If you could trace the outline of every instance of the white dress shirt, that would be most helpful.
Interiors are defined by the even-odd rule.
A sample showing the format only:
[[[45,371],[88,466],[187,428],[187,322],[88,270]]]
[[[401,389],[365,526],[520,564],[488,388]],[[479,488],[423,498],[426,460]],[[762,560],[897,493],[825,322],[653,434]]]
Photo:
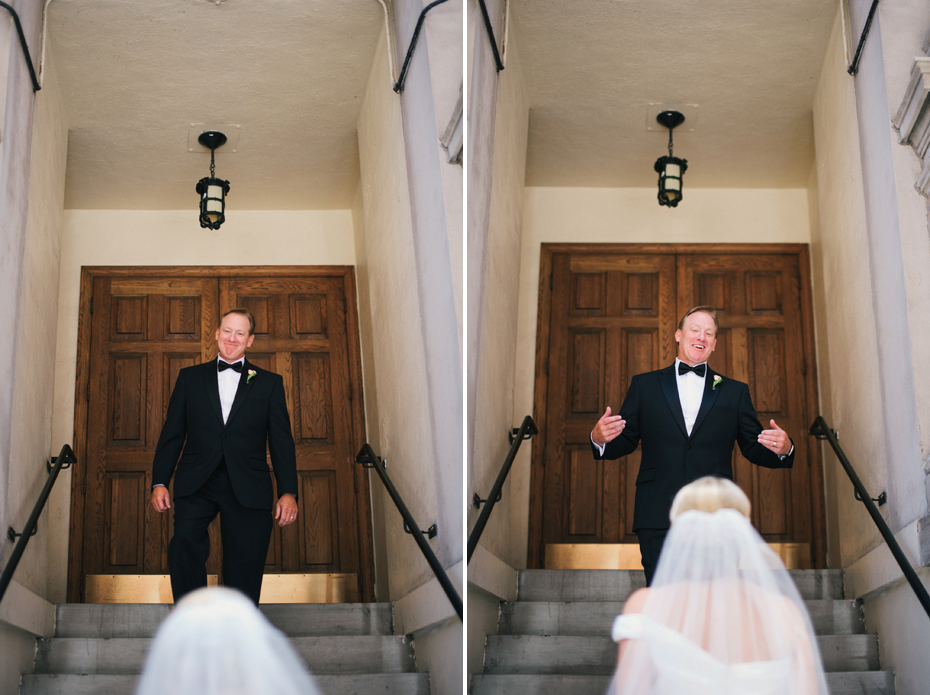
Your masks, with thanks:
[[[687,432],[690,437],[695,422],[702,402],[707,372],[706,362],[701,364],[705,365],[705,376],[699,376],[693,372],[679,373],[680,359],[676,358],[674,367],[675,371],[678,393]]]
[[[227,420],[236,395],[240,379],[240,374],[232,369],[226,369],[222,371],[218,371],[218,381],[219,395],[221,406],[224,425]],[[242,363],[244,369],[244,357],[231,364]],[[221,357],[217,357],[217,369],[221,360],[225,362]]]

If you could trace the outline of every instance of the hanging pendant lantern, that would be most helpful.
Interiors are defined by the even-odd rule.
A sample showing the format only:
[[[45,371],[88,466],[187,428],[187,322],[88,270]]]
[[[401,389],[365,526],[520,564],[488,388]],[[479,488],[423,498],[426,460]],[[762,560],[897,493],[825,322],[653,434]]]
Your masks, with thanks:
[[[663,111],[657,115],[656,120],[662,125],[669,129],[668,156],[661,157],[655,162],[654,169],[659,174],[658,187],[658,198],[660,206],[676,207],[682,198],[682,183],[683,175],[687,168],[687,160],[679,158],[673,156],[673,147],[672,130],[686,120],[684,115],[676,111]]]
[[[198,142],[211,150],[210,176],[202,179],[196,185],[197,192],[200,196],[200,227],[214,230],[219,228],[225,220],[225,196],[229,191],[230,186],[229,181],[215,178],[215,149],[226,143],[227,137],[224,133],[216,131],[202,132],[198,138]]]

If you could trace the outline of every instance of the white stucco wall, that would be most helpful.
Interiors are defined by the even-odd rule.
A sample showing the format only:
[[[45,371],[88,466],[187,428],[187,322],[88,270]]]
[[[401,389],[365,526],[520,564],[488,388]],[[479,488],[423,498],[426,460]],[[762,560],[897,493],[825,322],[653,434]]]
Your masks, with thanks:
[[[839,12],[821,71],[813,108],[816,161],[817,226],[812,226],[812,263],[821,403],[826,420],[840,432],[840,442],[867,488],[874,496],[887,489],[890,502],[880,509],[913,565],[921,564],[919,526],[927,506],[921,459],[928,453],[928,301],[925,276],[930,263],[926,201],[913,189],[920,166],[911,148],[898,145],[889,120],[899,106],[915,55],[930,26],[930,5],[912,0],[881,5],[867,45],[859,75],[854,80],[846,72]],[[930,623],[861,503],[854,499],[852,486],[828,447],[824,452],[830,565],[845,568],[847,598],[862,598],[867,630],[878,633],[881,668],[894,670],[896,694],[911,695],[926,692],[930,671],[924,648],[930,641]],[[908,390],[882,383],[883,364],[892,381],[903,368]],[[854,1],[855,37],[871,3]],[[904,365],[887,346],[905,347],[910,359]],[[916,570],[925,586],[930,586],[930,572],[926,567]],[[887,269],[897,255],[899,270],[892,278]]]
[[[815,276],[822,273],[822,285],[818,282],[815,290],[818,361],[821,372],[828,368],[829,384],[822,382],[820,396],[824,418],[840,432],[843,449],[854,453],[858,472],[868,490],[885,490],[884,437],[880,421],[872,407],[861,407],[861,403],[881,403],[877,371],[878,349],[874,331],[862,329],[868,323],[873,304],[871,284],[862,280],[870,276],[870,263],[863,196],[854,82],[846,75],[840,20],[834,26],[814,103],[814,123],[819,214],[819,225],[814,247]],[[835,515],[845,532],[839,536],[838,552],[830,556],[845,567],[880,541],[874,526],[852,494],[852,487],[828,446],[824,456],[829,500],[835,490],[836,508],[827,512]]]
[[[434,438],[428,381],[432,378],[423,334],[434,327],[424,320],[411,197],[410,176],[401,102],[391,87],[384,36],[378,45],[358,123],[361,205],[356,232],[360,240],[359,287],[367,286],[368,297],[359,303],[367,308],[374,341],[364,367],[373,378],[377,404],[366,404],[378,454],[387,460],[387,471],[414,518],[423,530],[438,521],[440,536],[428,542],[441,559],[441,544],[455,561],[451,566],[444,565],[461,596],[464,580],[461,531],[442,522],[443,514],[461,514],[461,463],[455,469],[456,478],[438,483],[436,477],[447,473],[433,455]],[[379,598],[394,601],[395,632],[413,633],[418,670],[430,672],[431,691],[440,695],[461,692],[463,628],[413,539],[403,531],[402,519],[379,481],[373,481],[373,510],[376,539],[384,538],[385,555],[377,558],[382,573],[386,565],[388,595]],[[448,276],[443,291],[454,290],[454,278]],[[455,503],[443,498],[455,488]],[[448,254],[435,260],[440,264],[451,262]]]
[[[56,280],[59,274],[60,236],[63,208],[68,125],[53,65],[49,59],[46,64],[45,84],[36,101],[28,207],[16,355],[16,378],[13,396],[13,427],[10,440],[11,452],[10,478],[7,493],[10,524],[21,531],[47,479],[44,462],[68,441],[51,439],[51,426],[58,297]],[[48,510],[39,521],[39,533],[31,541],[17,571],[16,580],[40,596],[46,596],[46,548],[49,540]]]
[[[378,430],[381,450],[376,452],[388,460],[388,472],[413,515],[426,528],[435,519],[436,509],[429,461],[421,452],[420,441],[429,441],[429,426],[424,378],[419,309],[414,285],[410,281],[416,274],[412,236],[410,207],[399,102],[390,87],[383,38],[376,54],[358,126],[365,243],[367,255],[366,280],[368,286],[373,335],[377,336],[373,354],[378,395]],[[375,521],[385,527],[389,551],[390,596],[393,600],[403,596],[433,576],[416,546],[405,537],[399,514],[388,500],[386,517]]]
[[[461,254],[449,246],[460,246],[461,193],[455,191],[456,181],[461,189],[461,167],[449,163],[439,140],[445,125],[442,114],[452,113],[461,79],[461,59],[458,51],[441,50],[452,40],[457,46],[461,39],[461,2],[451,2],[432,8],[409,64],[404,90],[400,91],[401,120],[411,217],[411,238],[416,271],[407,277],[410,292],[417,300],[430,437],[421,438],[421,455],[433,460],[430,478],[435,489],[436,523],[440,531],[435,540],[436,555],[445,567],[462,559],[461,469],[462,429],[461,333],[458,318],[462,312],[454,290],[461,270],[453,265],[454,258],[461,264]],[[395,35],[400,46],[409,45],[424,8],[424,0],[393,0]],[[436,43],[436,51],[430,53],[429,45]]]
[[[679,207],[672,209],[658,206],[655,189],[529,188],[525,190],[520,274],[513,421],[518,422],[527,414],[532,414],[535,383],[535,349],[538,301],[540,245],[545,242],[629,243],[810,243],[807,189],[689,189],[685,178],[684,198]],[[529,501],[531,447],[524,444],[511,471],[510,554],[521,568],[526,566]]]
[[[483,498],[488,497],[510,447],[507,431],[520,425],[523,417],[514,415],[513,393],[517,338],[517,320],[525,170],[529,115],[529,101],[518,50],[512,38],[508,41],[508,65],[499,78],[486,264],[483,299],[474,436],[474,457],[468,471],[467,498],[476,492]],[[513,567],[520,560],[511,547],[511,483],[507,480],[501,501],[495,507],[481,538],[481,545]],[[468,529],[473,527],[478,517],[478,510],[468,504]]]
[[[13,400],[16,375],[16,357],[19,330],[21,293],[24,276],[25,250],[34,118],[36,111],[36,98],[19,42],[9,23],[9,14],[4,10],[0,46],[6,55],[0,61],[6,68],[0,75],[0,90],[4,95],[4,110],[0,146],[0,382],[9,386],[0,391],[0,528],[6,528],[13,517],[8,507],[11,461],[11,434],[13,430]],[[12,6],[18,9],[26,42],[35,40],[39,33],[41,10],[35,3],[13,0]],[[9,544],[4,533],[0,540],[0,557]]]
[[[51,426],[58,297],[57,286],[60,256],[60,234],[63,209],[68,124],[50,51],[46,57],[43,89],[36,95],[32,134],[27,199],[17,330],[12,333],[16,343],[12,399],[8,487],[0,489],[8,508],[8,523],[21,532],[48,477],[44,462],[66,442],[53,439]],[[50,534],[50,520],[55,511],[51,502],[39,519],[37,535],[31,539],[0,609],[0,694],[5,695],[19,692],[19,673],[32,672],[36,634],[49,636],[55,618],[52,606],[43,599],[47,594],[48,550],[53,544]],[[9,543],[2,559],[4,567],[14,544]],[[12,59],[22,61],[21,53]]]
[[[55,358],[55,404],[52,419],[52,442],[71,443],[74,429],[74,399],[81,266],[105,265],[133,266],[314,265],[355,265],[355,253],[351,210],[315,211],[229,211],[223,227],[216,231],[200,229],[196,208],[188,210],[163,211],[65,210],[62,230],[60,283],[58,288],[57,347]],[[49,506],[56,511],[50,520],[51,530],[48,597],[55,603],[66,599],[67,559],[71,474],[66,470],[56,486]]]

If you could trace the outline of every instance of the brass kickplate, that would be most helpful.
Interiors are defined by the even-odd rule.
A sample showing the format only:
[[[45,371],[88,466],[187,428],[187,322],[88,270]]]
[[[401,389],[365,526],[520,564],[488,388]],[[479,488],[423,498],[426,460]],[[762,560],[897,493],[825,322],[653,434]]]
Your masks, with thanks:
[[[330,574],[264,574],[260,603],[347,603],[358,602],[357,574],[352,573],[334,573]],[[85,603],[124,603],[173,604],[169,575],[88,575],[85,580]],[[208,586],[217,586],[218,575],[207,575]]]
[[[621,570],[642,570],[641,557],[638,544],[546,544],[545,569],[598,569]],[[768,543],[769,548],[781,558],[787,569],[809,569],[813,568],[810,543]]]
[[[622,570],[642,570],[641,556],[638,544],[546,544],[545,569],[599,569]]]

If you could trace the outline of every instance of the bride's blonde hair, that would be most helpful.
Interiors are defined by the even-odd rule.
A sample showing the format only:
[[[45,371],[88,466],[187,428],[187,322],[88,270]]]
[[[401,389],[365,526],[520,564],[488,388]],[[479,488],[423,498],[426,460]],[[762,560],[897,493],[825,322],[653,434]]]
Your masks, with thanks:
[[[686,511],[695,510],[711,513],[724,508],[735,509],[749,519],[751,506],[748,498],[742,490],[732,481],[722,477],[707,476],[694,481],[681,489],[675,497],[670,512],[670,519],[673,523],[678,516]]]

